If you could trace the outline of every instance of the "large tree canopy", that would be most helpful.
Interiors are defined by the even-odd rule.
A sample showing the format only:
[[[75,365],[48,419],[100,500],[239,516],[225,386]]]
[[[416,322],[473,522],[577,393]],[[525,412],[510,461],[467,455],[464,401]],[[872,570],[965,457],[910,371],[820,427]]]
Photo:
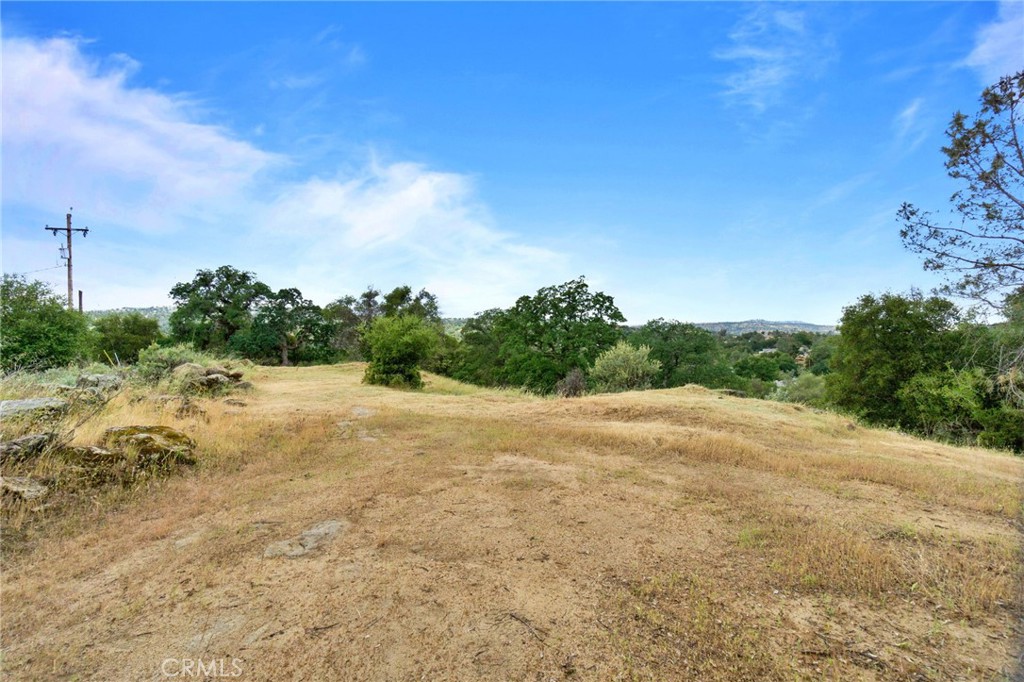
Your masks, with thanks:
[[[214,270],[199,270],[192,282],[176,284],[169,292],[177,307],[170,317],[171,331],[176,338],[202,349],[225,347],[233,335],[251,324],[254,310],[271,296],[271,290],[252,273],[238,270],[230,266],[222,266]]]
[[[959,318],[959,312],[950,301],[936,297],[925,298],[917,293],[903,296],[886,293],[879,297],[863,295],[857,304],[846,307],[840,322],[837,346],[831,361],[831,373],[827,375],[829,399],[836,405],[859,415],[872,422],[896,426],[906,425],[907,416],[896,397],[901,388],[915,376],[944,369],[948,363],[956,362],[958,350],[962,347],[961,339],[953,330]]]
[[[684,385],[690,383],[699,384],[713,388],[738,387],[736,377],[726,358],[722,345],[711,332],[694,325],[673,320],[669,321],[660,318],[648,322],[630,335],[630,341],[636,344],[650,346],[650,358],[660,362],[660,371],[654,386],[665,388]]]
[[[284,367],[290,365],[294,359],[329,361],[335,353],[332,344],[334,322],[326,318],[321,308],[304,297],[297,288],[287,288],[269,296],[266,301],[259,309],[251,325],[233,337],[231,345],[248,357],[265,361],[276,356]]]
[[[614,346],[621,337],[619,326],[625,319],[610,296],[601,292],[591,292],[584,278],[580,277],[560,285],[540,289],[535,296],[522,296],[512,308],[498,316],[493,325],[493,330],[501,344],[499,352],[502,363],[499,373],[501,384],[523,386],[542,392],[552,392],[557,382],[571,370],[589,368],[601,352]]]
[[[958,217],[945,222],[907,202],[900,208],[899,216],[903,224],[900,235],[908,249],[925,256],[924,269],[944,272],[948,275],[944,293],[971,298],[999,307],[1007,295],[1024,287],[1024,131],[1019,128],[1021,103],[1024,98],[1024,70],[1006,77],[982,92],[980,112],[973,119],[960,112],[955,114],[947,130],[950,144],[942,149],[947,158],[946,165],[949,176],[966,183],[966,187],[953,195],[951,200]]]

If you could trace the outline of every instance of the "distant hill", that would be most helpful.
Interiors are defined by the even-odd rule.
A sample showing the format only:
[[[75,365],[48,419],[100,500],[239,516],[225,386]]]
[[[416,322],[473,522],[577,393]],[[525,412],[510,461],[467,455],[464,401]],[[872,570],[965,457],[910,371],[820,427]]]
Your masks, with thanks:
[[[762,332],[777,331],[791,333],[801,331],[825,334],[836,334],[836,326],[820,325],[794,321],[771,321],[759,319],[736,322],[721,322],[693,323],[699,327],[714,332],[724,331],[731,335],[738,335],[751,332]]]
[[[830,334],[836,333],[836,326],[820,325],[795,321],[772,321],[758,319],[738,322],[720,322],[692,323],[696,326],[714,332],[724,331],[730,335],[739,335],[750,332],[791,332],[804,331],[813,333]],[[462,328],[469,318],[443,318],[444,325],[447,333],[459,336]],[[634,329],[640,326],[631,324],[630,328]]]

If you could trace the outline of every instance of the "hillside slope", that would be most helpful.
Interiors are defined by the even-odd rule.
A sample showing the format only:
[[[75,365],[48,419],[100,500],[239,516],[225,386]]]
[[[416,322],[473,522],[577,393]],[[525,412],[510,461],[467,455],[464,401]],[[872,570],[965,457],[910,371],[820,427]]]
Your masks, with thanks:
[[[57,525],[24,554],[4,558],[3,665],[7,679],[157,680],[195,659],[242,680],[581,680],[1006,679],[1018,647],[1019,535],[1024,461],[1000,453],[950,447],[853,425],[846,419],[786,405],[727,397],[697,387],[557,401],[473,388],[433,377],[425,393],[402,392],[361,385],[362,364],[315,368],[262,368],[252,371],[256,388],[242,407],[209,400],[206,418],[181,421],[152,402],[122,401],[77,437],[87,443],[105,426],[145,421],[171,424],[192,432],[203,451],[200,471],[141,490],[120,510]]]

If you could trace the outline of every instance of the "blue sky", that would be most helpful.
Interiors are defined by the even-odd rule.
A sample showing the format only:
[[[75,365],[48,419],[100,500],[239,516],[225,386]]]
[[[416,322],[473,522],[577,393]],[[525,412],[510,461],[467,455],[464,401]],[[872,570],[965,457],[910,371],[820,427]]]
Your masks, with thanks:
[[[202,269],[227,264],[254,272],[272,288],[297,287],[320,305],[373,284],[385,290],[404,283],[439,294],[444,315],[467,316],[580,275],[611,296],[633,324],[657,317],[702,321],[761,318],[833,324],[860,294],[938,284],[899,243],[896,211],[903,200],[944,211],[956,186],[945,176],[940,148],[953,111],[975,112],[982,87],[1024,66],[1024,2],[996,3],[366,3],[13,3],[2,4],[2,270],[65,285],[55,239],[42,226],[62,225],[68,206],[90,235],[75,241],[75,283],[90,309],[168,304],[168,289]]]

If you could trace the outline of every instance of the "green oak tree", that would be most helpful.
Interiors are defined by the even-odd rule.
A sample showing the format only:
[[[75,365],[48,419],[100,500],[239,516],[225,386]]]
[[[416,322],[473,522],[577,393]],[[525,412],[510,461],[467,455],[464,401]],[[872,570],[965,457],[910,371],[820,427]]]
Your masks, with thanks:
[[[176,284],[169,293],[177,307],[170,317],[172,335],[178,341],[189,343],[199,349],[223,349],[237,332],[247,328],[252,322],[254,311],[270,297],[272,291],[252,273],[238,270],[226,265],[213,270],[199,270],[191,282]]]
[[[620,325],[626,321],[610,296],[602,292],[591,292],[584,278],[580,277],[560,285],[541,288],[534,296],[521,296],[513,307],[499,315],[494,322],[494,332],[500,341],[498,381],[503,385],[518,386],[545,393],[553,391],[557,382],[572,370],[589,368],[600,353],[613,346],[622,336]]]
[[[886,293],[879,296],[865,295],[855,304],[844,308],[835,349],[830,361],[830,373],[826,375],[828,397],[831,403],[875,423],[896,426],[913,426],[914,419],[897,398],[899,391],[918,374],[940,371],[957,359],[963,337],[955,328],[961,314],[950,301],[937,297],[923,297],[918,291],[906,296]]]
[[[101,361],[133,364],[138,361],[139,352],[159,340],[162,336],[158,321],[136,312],[127,313],[111,313],[93,320],[93,357]]]

